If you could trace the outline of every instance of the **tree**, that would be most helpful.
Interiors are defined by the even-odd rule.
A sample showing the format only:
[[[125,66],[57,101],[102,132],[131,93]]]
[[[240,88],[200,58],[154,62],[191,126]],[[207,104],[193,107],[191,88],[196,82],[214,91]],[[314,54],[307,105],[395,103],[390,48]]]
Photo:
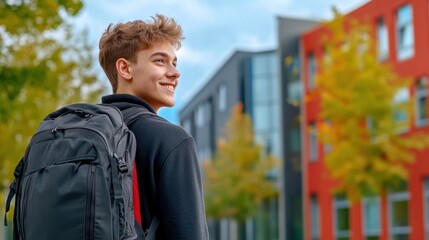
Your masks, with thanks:
[[[49,1],[37,0],[0,0],[0,7],[3,11],[0,11],[0,25],[4,31],[13,35],[18,35],[37,34],[56,29],[64,23],[66,18],[70,16],[76,16],[82,8],[83,4],[81,0],[53,0]]]
[[[250,117],[246,114],[242,112],[242,105],[239,104],[233,108],[231,119],[228,122],[225,130],[225,139],[218,140],[217,150],[212,160],[207,162],[204,166],[205,174],[205,196],[206,212],[208,217],[217,219],[224,218],[230,218],[238,220],[240,222],[252,216],[257,210],[262,200],[270,197],[276,195],[276,189],[273,181],[267,178],[268,172],[274,168],[276,161],[271,155],[263,156],[262,147],[255,142]]]
[[[13,175],[13,169],[22,156],[29,141],[41,120],[50,112],[59,107],[66,104],[79,101],[94,102],[104,90],[104,86],[98,82],[93,66],[94,60],[91,47],[88,43],[87,32],[77,33],[73,32],[72,26],[68,21],[80,11],[83,3],[79,0],[53,1],[10,1],[0,0],[0,25],[0,50],[2,57],[0,61],[0,127],[0,177],[1,181],[0,190],[8,186]]]
[[[375,53],[375,44],[368,26],[355,20],[348,21],[336,12],[336,18],[328,24],[329,34],[326,39],[326,55],[316,77],[316,90],[314,94],[321,98],[321,117],[324,121],[319,129],[321,138],[324,143],[330,145],[332,150],[327,154],[326,165],[335,179],[339,180],[338,191],[345,192],[350,199],[358,199],[365,194],[378,194],[402,181],[407,179],[407,171],[406,166],[415,160],[413,150],[429,147],[429,137],[421,134],[405,134],[400,131],[409,126],[409,119],[412,105],[408,102],[395,103],[394,99],[398,92],[408,89],[411,82],[409,78],[398,76],[387,63],[381,63]],[[402,116],[402,120],[397,118],[398,114]]]

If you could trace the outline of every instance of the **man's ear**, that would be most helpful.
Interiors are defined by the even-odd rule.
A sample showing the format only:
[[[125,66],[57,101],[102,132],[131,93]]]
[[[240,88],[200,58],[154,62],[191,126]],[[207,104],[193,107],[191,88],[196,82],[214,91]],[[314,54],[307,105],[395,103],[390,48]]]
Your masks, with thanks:
[[[130,71],[130,64],[127,60],[123,58],[119,58],[116,62],[116,69],[118,73],[118,75],[122,77],[122,78],[126,80],[130,80],[132,79],[132,75]]]

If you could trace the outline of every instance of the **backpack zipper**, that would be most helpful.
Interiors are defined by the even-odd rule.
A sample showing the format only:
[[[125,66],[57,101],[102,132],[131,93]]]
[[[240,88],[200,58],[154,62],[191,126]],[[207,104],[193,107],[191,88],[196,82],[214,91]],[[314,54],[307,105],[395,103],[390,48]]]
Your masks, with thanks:
[[[85,228],[86,232],[86,240],[93,240],[94,238],[94,233],[95,211],[95,180],[96,182],[95,173],[95,165],[90,165],[88,172],[87,193],[87,199],[86,204],[87,202],[86,224]]]
[[[31,140],[29,144],[30,145],[34,142],[32,141],[36,141],[35,139],[40,135],[46,133],[55,134],[60,131],[69,130],[79,130],[79,129],[83,130],[87,130],[95,133],[102,138],[104,143],[105,143],[106,148],[108,151],[109,156],[113,156],[113,152],[112,152],[107,140],[100,132],[90,128],[81,127],[65,128],[57,128],[56,126],[56,128],[49,130],[44,130],[35,134],[33,138]]]

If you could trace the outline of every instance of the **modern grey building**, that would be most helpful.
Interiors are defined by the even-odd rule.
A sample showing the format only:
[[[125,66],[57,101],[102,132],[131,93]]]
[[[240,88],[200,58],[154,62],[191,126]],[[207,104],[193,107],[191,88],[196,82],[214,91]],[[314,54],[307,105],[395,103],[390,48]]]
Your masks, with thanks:
[[[278,17],[278,49],[257,52],[237,51],[230,57],[180,111],[180,123],[192,134],[196,141],[200,160],[204,161],[209,160],[216,149],[216,140],[223,135],[225,124],[231,115],[231,109],[239,102],[243,103],[244,111],[251,116],[256,140],[265,147],[266,151],[283,161],[282,167],[269,175],[276,182],[280,192],[279,196],[263,203],[258,214],[254,219],[247,222],[243,229],[238,228],[226,220],[210,223],[210,229],[211,239],[229,240],[234,231],[241,232],[240,239],[252,240],[279,239],[298,240],[303,238],[301,159],[300,124],[299,120],[301,93],[301,83],[299,51],[299,35],[314,26],[319,22],[289,18]]]
[[[277,51],[252,52],[236,51],[224,64],[205,85],[180,112],[180,123],[195,137],[200,160],[209,160],[216,149],[216,140],[223,135],[225,124],[231,116],[231,110],[239,101],[243,104],[245,112],[251,116],[256,139],[269,152],[278,157],[281,151],[280,144],[279,113],[278,60]],[[278,221],[278,201],[277,197],[262,204],[259,215],[253,220],[248,220],[245,226],[237,226],[226,220],[210,224],[211,239],[232,239],[231,234],[234,234],[234,227],[236,233],[240,232],[240,236],[245,239],[278,239],[279,228]],[[278,174],[273,174],[274,181]]]
[[[244,102],[244,91],[243,60],[252,55],[250,52],[237,51],[228,59],[214,75],[182,109],[179,114],[180,124],[193,135],[197,145],[200,160],[206,160],[210,159],[212,154],[216,147],[216,140],[223,135],[223,131],[224,125],[230,116],[230,111],[235,104],[239,102]]]

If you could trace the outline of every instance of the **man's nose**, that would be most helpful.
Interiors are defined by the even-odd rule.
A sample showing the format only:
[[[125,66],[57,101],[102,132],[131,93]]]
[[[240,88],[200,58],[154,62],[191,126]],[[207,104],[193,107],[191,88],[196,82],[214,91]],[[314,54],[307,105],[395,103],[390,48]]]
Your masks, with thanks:
[[[180,73],[176,67],[172,66],[167,73],[167,76],[171,78],[178,78],[180,77]]]

